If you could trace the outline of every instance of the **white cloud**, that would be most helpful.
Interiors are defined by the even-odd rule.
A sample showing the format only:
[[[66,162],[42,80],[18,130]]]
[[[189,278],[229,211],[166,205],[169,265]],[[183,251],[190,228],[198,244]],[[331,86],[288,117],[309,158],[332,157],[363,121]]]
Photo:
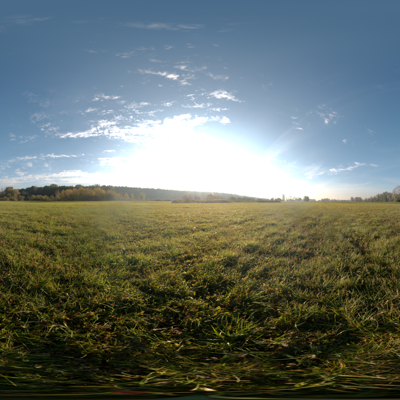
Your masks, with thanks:
[[[14,171],[16,172],[15,173],[19,176],[22,176],[26,173],[24,172],[19,169],[18,169]]]
[[[105,150],[102,152],[107,153],[111,153],[116,151],[114,150]]]
[[[345,144],[347,143],[347,140],[345,139],[344,138],[342,142]]]
[[[206,70],[207,70],[207,68],[206,66],[200,67],[189,67],[188,65],[182,64],[184,65],[177,65],[173,67],[176,68],[186,72],[193,72],[191,73],[198,72],[202,72]]]
[[[156,72],[149,70],[143,70],[139,69],[139,72],[142,74],[147,74],[158,75],[164,77],[168,79],[176,80],[181,76],[176,74],[164,72]]]
[[[121,161],[127,160],[127,157],[106,157],[104,158],[98,158],[100,167],[101,166],[113,166],[120,165],[121,163]]]
[[[111,100],[115,100],[120,98],[122,96],[117,96],[113,95],[111,96],[105,95],[102,93],[95,95],[93,100],[91,101],[96,101]]]
[[[144,120],[137,122],[133,125],[126,125],[127,120],[131,124],[132,122],[130,118],[116,117],[112,120],[100,120],[89,129],[81,132],[71,132],[57,135],[61,138],[85,138],[103,136],[112,139],[116,139],[131,143],[141,143],[156,136],[164,135],[169,132],[173,131],[182,132],[189,131],[206,124],[210,122],[218,122],[225,124],[230,122],[227,117],[214,116],[206,117],[193,117],[189,114],[184,114],[165,119],[163,121],[159,120]],[[124,122],[126,124],[121,126]]]
[[[188,66],[184,65],[178,65],[173,67],[179,69],[183,71],[187,71],[188,70]]]
[[[303,130],[303,128],[299,127],[294,128],[298,130]]]
[[[160,63],[164,62],[163,61],[156,59],[149,59],[150,62]]]
[[[375,134],[376,132],[368,128],[366,128],[368,132],[372,137],[374,132]]]
[[[20,15],[18,16],[9,17],[8,16],[7,21],[18,25],[26,25],[30,24],[34,22],[41,22],[46,21],[52,18],[53,17],[32,17],[25,15]]]
[[[40,113],[35,113],[30,116],[30,121],[34,123],[40,121],[44,119],[48,119],[49,117],[48,115],[42,112],[38,112]]]
[[[113,110],[104,110],[100,112],[99,111],[98,115],[102,116],[110,114],[114,112]]]
[[[317,105],[319,106],[317,107],[323,111],[316,111],[317,114],[321,117],[324,122],[325,125],[327,125],[332,122],[334,124],[336,124],[336,118],[338,118],[338,113],[329,108],[324,104],[321,105]]]
[[[183,108],[203,108],[208,107],[212,105],[212,103],[203,103],[199,104],[195,103],[194,105],[182,105]]]
[[[58,133],[59,127],[53,126],[52,125],[49,121],[48,123],[43,124],[39,126],[40,130],[46,133],[47,134],[54,134]]]
[[[197,24],[182,24],[160,23],[147,23],[136,22],[132,23],[126,23],[122,24],[123,26],[142,29],[163,30],[190,30],[199,29],[203,27],[203,25]]]
[[[19,176],[15,177],[11,177],[0,179],[0,184],[4,186],[13,186],[18,184],[47,183],[52,183],[56,182],[61,183],[84,183],[88,182],[90,183],[99,182],[101,176],[104,180],[104,175],[97,173],[92,173],[84,172],[80,170],[71,170],[69,171],[64,171],[57,173],[48,174],[24,175],[18,174]],[[46,163],[44,167],[49,167]]]
[[[95,108],[90,107],[83,112],[88,113],[93,112],[98,110]]]
[[[231,122],[225,115],[219,122],[223,124],[226,124],[231,123]]]
[[[176,101],[171,101],[173,102],[166,102],[162,103],[163,106],[168,107],[172,106],[175,102]]]
[[[175,46],[168,45],[164,45],[165,50],[169,50],[173,48]]]
[[[35,156],[25,156],[23,157],[16,157],[16,160],[20,160],[22,161],[34,159],[38,158]],[[13,161],[15,160],[11,160],[9,161]]]
[[[213,92],[209,95],[218,99],[225,99],[238,102],[242,102],[233,95],[231,94],[226,91],[222,90],[217,90]]]
[[[63,154],[59,155],[55,155],[54,153],[51,154],[43,155],[40,157],[45,158],[64,158],[79,157],[76,155],[67,155]]]
[[[224,75],[215,75],[209,72],[209,73],[206,74],[212,78],[212,79],[217,80],[222,80],[224,81],[229,79],[229,77]]]
[[[227,108],[211,108],[210,111],[215,111],[219,112],[227,110],[230,110]]]
[[[136,53],[133,51],[129,51],[131,52],[125,52],[116,54],[117,57],[124,58],[129,58],[135,55]]]
[[[33,163],[32,162],[28,162],[26,165],[28,166],[26,167],[32,167],[33,165]]]
[[[371,164],[361,163],[355,162],[354,165],[350,166],[346,168],[341,167],[337,168],[333,168],[329,170],[332,173],[336,173],[344,171],[350,171],[363,166],[370,166],[377,167],[377,165],[375,164]]]
[[[51,103],[47,100],[42,98],[38,95],[33,94],[35,93],[29,92],[24,92],[23,94],[27,99],[29,103],[39,103],[40,106],[45,108],[49,106],[50,106]]]

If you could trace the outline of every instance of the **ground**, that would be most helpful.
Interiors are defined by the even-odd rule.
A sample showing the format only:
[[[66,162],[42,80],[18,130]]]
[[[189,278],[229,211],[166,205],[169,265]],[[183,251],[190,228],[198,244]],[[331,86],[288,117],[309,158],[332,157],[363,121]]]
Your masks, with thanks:
[[[399,332],[400,302],[400,204],[358,203],[314,203],[174,204],[162,202],[64,202],[44,203],[0,203],[0,319],[0,392],[53,393],[66,391],[106,393],[121,390],[181,391],[193,393],[193,389],[222,393],[233,392],[284,394],[303,391],[330,390],[356,392],[367,388],[378,391],[400,389],[400,336]]]

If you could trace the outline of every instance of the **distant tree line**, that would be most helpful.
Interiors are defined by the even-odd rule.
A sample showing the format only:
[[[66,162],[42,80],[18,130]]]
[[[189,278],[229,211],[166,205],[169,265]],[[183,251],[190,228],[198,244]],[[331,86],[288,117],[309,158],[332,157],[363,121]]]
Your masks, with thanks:
[[[55,184],[43,187],[37,187],[33,186],[29,188],[19,190],[12,187],[7,187],[0,190],[0,201],[85,201],[124,201],[145,200],[145,195],[142,191],[136,199],[134,194],[132,192],[131,194],[118,192],[111,187],[101,187],[97,185],[86,187],[79,185],[72,187],[59,187]]]
[[[160,201],[170,201],[187,195],[192,199],[206,200],[207,196],[211,196],[208,200],[219,200],[226,199],[231,195],[226,193],[194,192],[161,189],[143,188],[121,187],[102,185],[93,185],[85,186],[81,185],[69,186],[58,186],[56,183],[42,187],[34,186],[22,189],[16,189],[9,187],[0,190],[0,201],[98,201],[141,201],[145,200]],[[236,201],[248,201],[249,198],[244,196],[235,196]]]
[[[281,200],[280,198],[274,199],[261,199],[253,197],[243,196],[237,196],[231,195],[225,196],[218,194],[210,193],[203,197],[197,194],[187,193],[179,199],[175,199],[171,202],[176,203],[219,203],[242,202],[280,202]]]
[[[400,185],[394,188],[392,192],[388,192],[386,191],[380,194],[366,198],[362,199],[361,197],[351,197],[351,201],[354,202],[400,202]]]

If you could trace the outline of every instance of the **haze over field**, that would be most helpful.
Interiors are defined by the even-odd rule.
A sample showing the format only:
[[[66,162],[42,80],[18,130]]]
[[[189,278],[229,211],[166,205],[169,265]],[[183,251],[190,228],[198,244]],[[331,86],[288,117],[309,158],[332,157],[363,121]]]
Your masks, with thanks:
[[[348,199],[352,196],[370,196],[399,186],[399,145],[397,113],[400,84],[399,23],[400,2],[394,1],[283,1],[201,1],[112,1],[94,0],[61,2],[17,0],[0,4],[1,74],[3,78],[1,93],[0,187],[11,186],[18,188],[52,184],[91,184],[234,193],[267,198],[293,195],[298,197]]]

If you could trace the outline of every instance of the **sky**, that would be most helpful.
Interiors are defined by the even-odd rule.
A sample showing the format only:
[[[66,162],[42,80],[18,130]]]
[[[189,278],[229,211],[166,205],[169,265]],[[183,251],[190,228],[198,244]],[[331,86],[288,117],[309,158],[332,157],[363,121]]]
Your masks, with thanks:
[[[338,0],[330,1],[254,0],[250,1],[224,0],[181,1],[173,0],[89,0],[81,1],[15,0],[0,3],[0,74],[0,187],[24,188],[30,186],[92,184],[184,190],[222,192],[266,198],[287,196],[316,198],[348,199],[352,196],[369,197],[400,185],[400,137],[398,123],[400,99],[400,1]]]

